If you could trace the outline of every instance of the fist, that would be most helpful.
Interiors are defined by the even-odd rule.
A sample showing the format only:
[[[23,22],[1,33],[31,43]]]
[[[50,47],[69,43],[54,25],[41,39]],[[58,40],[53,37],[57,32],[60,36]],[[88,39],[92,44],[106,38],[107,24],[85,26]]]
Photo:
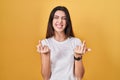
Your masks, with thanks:
[[[50,50],[48,46],[46,45],[42,46],[42,44],[40,40],[39,43],[37,46],[37,52],[45,54],[48,53],[50,53]]]
[[[77,54],[81,54],[82,55],[88,51],[91,51],[91,49],[86,47],[86,42],[84,40],[83,43],[81,46],[76,46],[76,49],[75,47],[74,52]]]

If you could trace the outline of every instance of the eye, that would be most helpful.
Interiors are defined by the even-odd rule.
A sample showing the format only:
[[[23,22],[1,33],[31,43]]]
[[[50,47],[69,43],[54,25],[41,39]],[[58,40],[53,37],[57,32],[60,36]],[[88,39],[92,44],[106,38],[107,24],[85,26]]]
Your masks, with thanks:
[[[56,19],[60,18],[57,16],[52,17],[55,19]]]
[[[62,17],[62,20],[66,20],[66,17]]]

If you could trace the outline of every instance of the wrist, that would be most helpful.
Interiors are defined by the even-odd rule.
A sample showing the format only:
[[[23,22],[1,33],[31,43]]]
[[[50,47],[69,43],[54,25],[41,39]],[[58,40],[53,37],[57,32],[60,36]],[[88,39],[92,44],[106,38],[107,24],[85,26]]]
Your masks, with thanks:
[[[75,53],[74,56],[77,57],[82,57],[82,54],[79,54]]]
[[[78,54],[75,54],[74,56],[74,60],[79,61],[82,59],[82,55]]]

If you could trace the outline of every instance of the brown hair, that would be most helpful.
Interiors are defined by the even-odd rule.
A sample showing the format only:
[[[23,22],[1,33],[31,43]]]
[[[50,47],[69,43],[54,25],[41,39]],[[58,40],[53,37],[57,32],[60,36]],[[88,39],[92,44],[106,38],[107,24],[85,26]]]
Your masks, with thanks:
[[[74,33],[73,32],[71,20],[69,12],[67,8],[63,6],[58,6],[54,8],[51,12],[49,18],[47,29],[46,38],[50,38],[50,37],[54,36],[54,31],[52,23],[55,12],[58,10],[64,11],[66,16],[66,25],[67,23],[65,30],[65,35],[68,37],[74,37]]]

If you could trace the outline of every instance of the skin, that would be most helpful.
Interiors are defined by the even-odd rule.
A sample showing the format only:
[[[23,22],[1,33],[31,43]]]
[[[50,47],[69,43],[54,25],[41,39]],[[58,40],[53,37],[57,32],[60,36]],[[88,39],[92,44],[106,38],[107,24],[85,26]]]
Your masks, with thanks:
[[[53,36],[55,40],[59,41],[60,42],[66,40],[67,38],[64,32],[64,30],[66,26],[66,16],[64,12],[59,10],[55,12],[53,20],[53,24],[52,22],[53,26],[55,35]],[[46,46],[42,46],[41,41],[39,41],[39,44],[37,46],[37,50],[40,54],[41,53],[42,69],[42,75],[44,80],[49,80],[51,73],[50,57],[50,51],[49,47],[45,45]],[[82,61],[83,60],[77,61],[75,59],[74,65],[75,63],[74,71],[74,75],[75,73],[76,80],[81,80],[84,74],[84,67]],[[74,56],[76,57],[80,57],[88,51],[91,50],[86,47],[86,43],[84,40],[82,46],[76,46],[75,50],[74,48],[74,54],[75,52]]]
[[[64,30],[66,26],[66,16],[64,12],[59,10],[57,11],[56,11],[54,15],[53,21],[52,25],[53,23],[53,27],[55,31],[55,33],[54,38],[58,41],[63,41],[67,38],[64,32]]]

